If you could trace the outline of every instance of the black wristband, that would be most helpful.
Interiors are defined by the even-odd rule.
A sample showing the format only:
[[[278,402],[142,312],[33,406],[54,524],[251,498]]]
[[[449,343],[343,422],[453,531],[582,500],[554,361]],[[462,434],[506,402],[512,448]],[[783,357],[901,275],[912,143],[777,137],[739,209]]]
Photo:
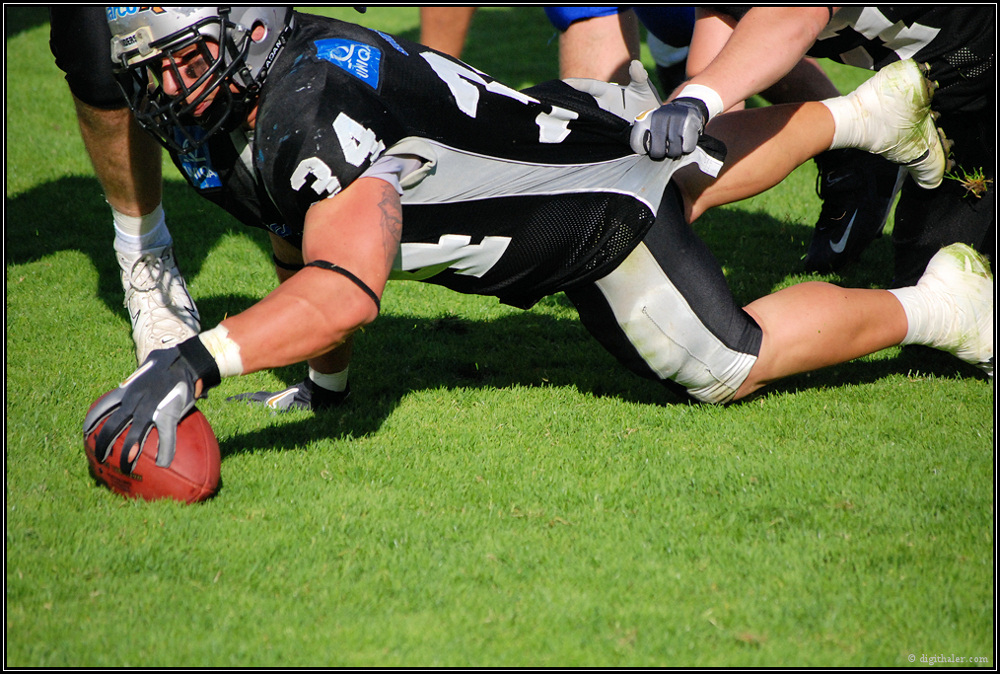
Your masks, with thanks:
[[[176,345],[180,355],[196,373],[203,383],[203,395],[207,390],[216,386],[221,382],[221,376],[217,363],[198,335],[196,335]]]

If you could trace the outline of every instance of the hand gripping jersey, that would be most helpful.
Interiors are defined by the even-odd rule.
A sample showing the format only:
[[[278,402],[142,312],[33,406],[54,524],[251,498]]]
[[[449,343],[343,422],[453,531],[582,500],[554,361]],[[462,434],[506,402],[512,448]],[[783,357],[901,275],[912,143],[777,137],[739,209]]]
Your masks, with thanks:
[[[653,221],[669,176],[682,163],[654,162],[630,152],[628,122],[598,106],[594,98],[558,81],[517,92],[464,64],[422,46],[350,24],[299,13],[295,31],[271,71],[260,98],[255,137],[249,146],[240,138],[211,139],[202,155],[175,158],[194,186],[247,224],[265,227],[299,246],[306,211],[317,201],[334,195],[366,172],[380,158],[391,155],[414,158],[417,169],[402,177],[403,230],[396,277],[426,280],[466,293],[493,295],[514,306],[527,307],[544,296],[605,275],[637,245]]]

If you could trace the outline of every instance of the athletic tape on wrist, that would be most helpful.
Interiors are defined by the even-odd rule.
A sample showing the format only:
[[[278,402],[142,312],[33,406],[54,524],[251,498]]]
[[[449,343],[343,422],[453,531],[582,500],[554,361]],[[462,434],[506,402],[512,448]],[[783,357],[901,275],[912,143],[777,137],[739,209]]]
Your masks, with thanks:
[[[708,110],[710,120],[720,113],[724,110],[723,103],[720,95],[713,89],[707,86],[698,84],[688,84],[681,89],[676,98],[680,98],[685,97],[698,99],[705,103]]]
[[[235,341],[228,337],[228,329],[220,324],[211,330],[202,332],[198,336],[208,352],[214,360],[221,377],[237,376],[243,374],[243,365],[240,353],[240,347]]]

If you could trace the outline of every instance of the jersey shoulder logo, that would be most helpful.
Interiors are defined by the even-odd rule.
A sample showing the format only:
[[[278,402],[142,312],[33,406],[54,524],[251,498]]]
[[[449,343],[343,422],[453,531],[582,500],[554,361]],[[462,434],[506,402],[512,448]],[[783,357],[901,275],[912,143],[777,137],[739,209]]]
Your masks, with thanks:
[[[380,64],[382,56],[381,50],[376,47],[355,41],[341,38],[330,38],[315,41],[317,56],[332,63],[370,86],[374,89],[378,88],[380,77]]]
[[[178,160],[185,174],[193,186],[199,191],[216,189],[222,187],[222,180],[212,164],[208,144],[204,144],[191,152],[178,155]],[[186,127],[188,135],[198,141],[204,137],[204,130],[199,127]],[[184,142],[184,135],[179,129],[175,129],[174,133],[176,141],[180,143]]]

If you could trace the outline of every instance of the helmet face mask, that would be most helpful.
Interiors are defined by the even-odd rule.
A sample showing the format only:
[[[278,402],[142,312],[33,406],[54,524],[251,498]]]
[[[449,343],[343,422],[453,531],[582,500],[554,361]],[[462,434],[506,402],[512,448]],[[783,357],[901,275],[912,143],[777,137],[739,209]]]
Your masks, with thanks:
[[[231,131],[243,123],[255,103],[268,68],[280,50],[291,22],[291,12],[286,8],[262,7],[212,7],[142,8],[108,7],[108,19],[112,34],[112,57],[119,82],[137,121],[169,149],[181,153],[191,153],[220,130]],[[170,79],[170,95],[164,89],[165,79]]]

